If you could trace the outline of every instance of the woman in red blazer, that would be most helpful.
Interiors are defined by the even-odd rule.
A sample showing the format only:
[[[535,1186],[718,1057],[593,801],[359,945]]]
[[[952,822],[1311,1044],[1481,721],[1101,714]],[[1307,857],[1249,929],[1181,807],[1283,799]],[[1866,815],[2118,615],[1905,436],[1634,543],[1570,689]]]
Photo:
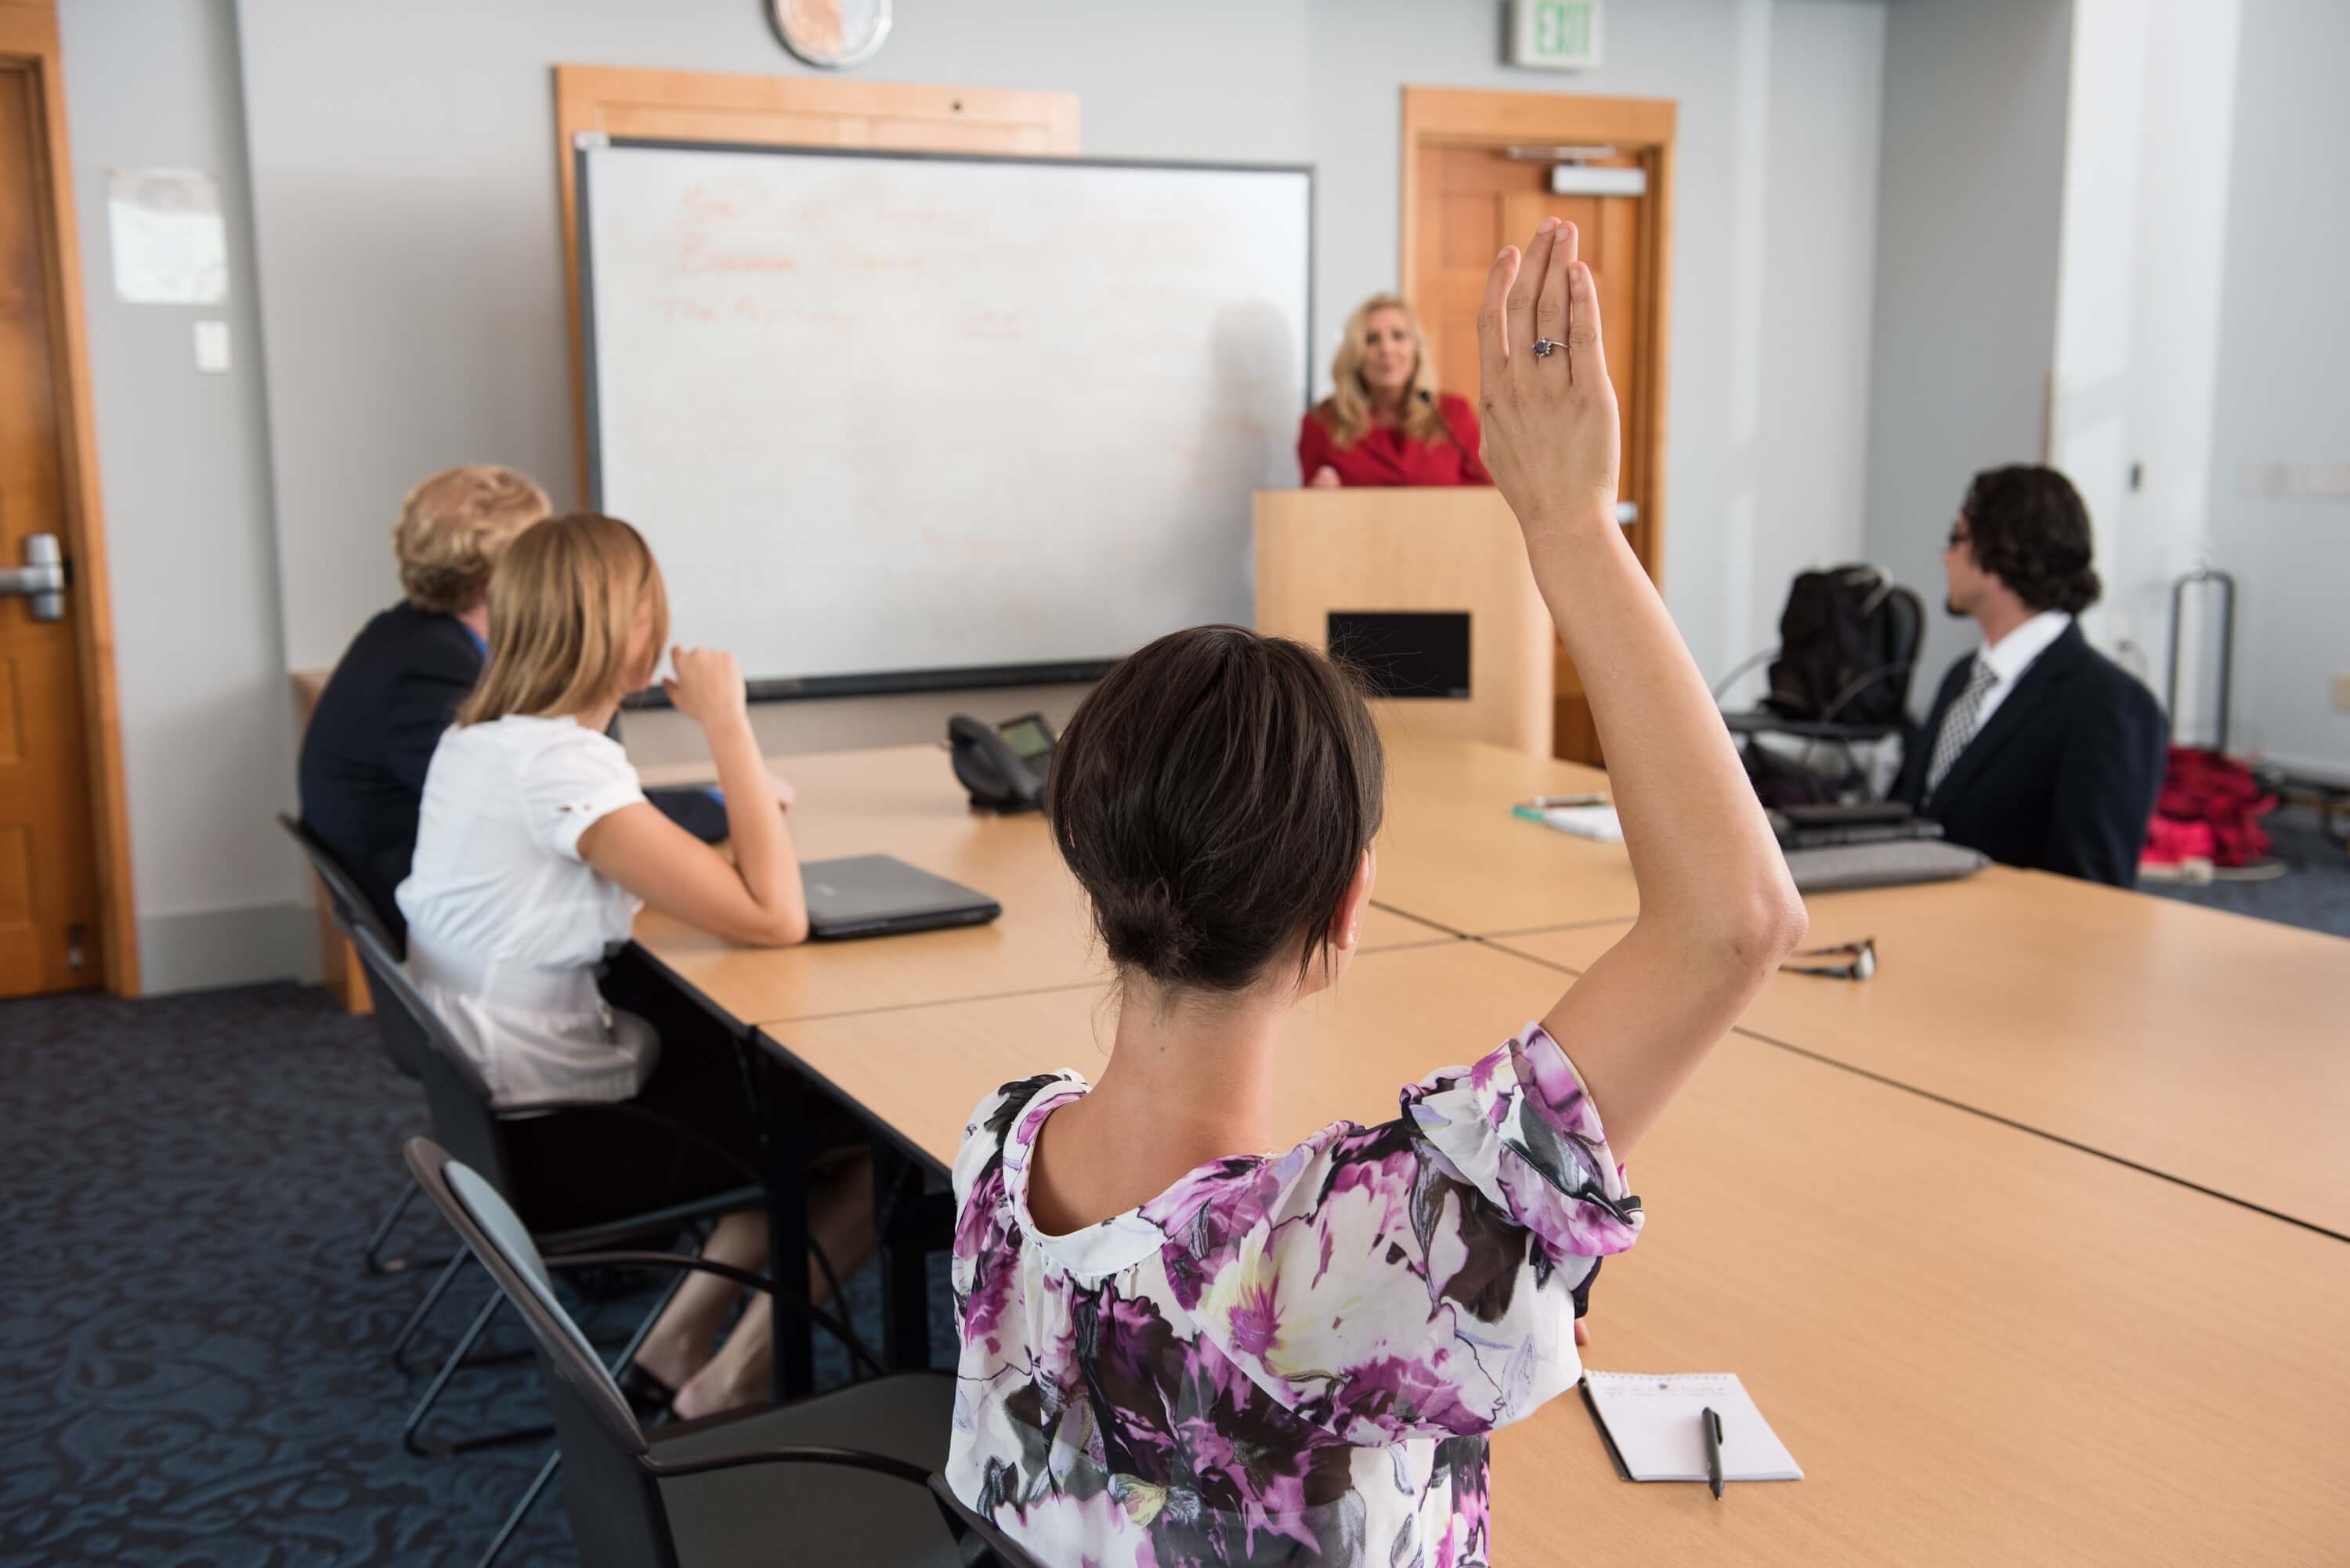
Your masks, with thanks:
[[[1492,482],[1479,455],[1481,436],[1475,411],[1467,400],[1440,391],[1418,322],[1400,297],[1382,293],[1364,302],[1348,319],[1333,362],[1334,394],[1304,416],[1298,444],[1301,478],[1314,487],[1490,485]]]

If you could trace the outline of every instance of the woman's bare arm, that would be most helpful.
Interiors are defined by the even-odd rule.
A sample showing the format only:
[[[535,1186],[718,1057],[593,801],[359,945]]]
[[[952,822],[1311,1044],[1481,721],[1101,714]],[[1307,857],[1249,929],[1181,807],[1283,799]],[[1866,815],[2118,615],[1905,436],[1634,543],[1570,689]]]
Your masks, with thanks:
[[[1590,700],[1642,905],[1634,926],[1559,1002],[1544,1022],[1581,1070],[1614,1148],[1635,1145],[1806,928],[1803,907],[1705,682],[1615,518],[1620,437],[1617,409],[1603,351],[1596,285],[1578,257],[1575,225],[1546,219],[1523,256],[1513,245],[1496,257],[1479,318],[1485,462],[1521,523],[1534,574]],[[1537,337],[1563,345],[1542,358],[1532,351]]]
[[[663,684],[674,705],[702,725],[727,806],[733,861],[693,837],[650,805],[631,805],[599,819],[579,836],[580,854],[594,868],[666,914],[730,940],[752,945],[787,946],[805,940],[807,931],[805,893],[787,822],[748,720],[745,687],[733,655],[712,650],[679,649],[671,651],[676,675]]]

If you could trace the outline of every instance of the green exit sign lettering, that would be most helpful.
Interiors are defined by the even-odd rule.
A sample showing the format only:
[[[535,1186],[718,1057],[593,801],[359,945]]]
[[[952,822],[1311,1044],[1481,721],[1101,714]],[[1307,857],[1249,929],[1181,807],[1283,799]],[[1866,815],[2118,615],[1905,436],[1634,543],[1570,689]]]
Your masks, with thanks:
[[[1597,67],[1602,61],[1602,0],[1513,0],[1510,63],[1519,66],[1562,69],[1585,69]]]

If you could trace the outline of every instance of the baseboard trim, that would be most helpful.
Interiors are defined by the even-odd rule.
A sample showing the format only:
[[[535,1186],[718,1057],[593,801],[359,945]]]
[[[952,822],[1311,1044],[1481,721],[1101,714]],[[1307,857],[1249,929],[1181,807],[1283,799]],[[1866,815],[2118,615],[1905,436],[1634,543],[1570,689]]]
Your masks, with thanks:
[[[289,979],[307,983],[319,979],[317,915],[307,904],[288,902],[147,917],[140,919],[142,994],[151,995]]]

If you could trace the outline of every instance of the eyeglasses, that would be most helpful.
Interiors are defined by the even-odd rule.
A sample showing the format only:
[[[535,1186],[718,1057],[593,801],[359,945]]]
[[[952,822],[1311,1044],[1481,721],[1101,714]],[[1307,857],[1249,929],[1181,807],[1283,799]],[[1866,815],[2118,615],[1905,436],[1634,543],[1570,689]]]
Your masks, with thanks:
[[[1856,981],[1869,980],[1877,971],[1877,958],[1873,936],[1856,942],[1809,950],[1792,955],[1794,959],[1830,959],[1841,957],[1846,961],[1841,963],[1814,965],[1788,962],[1780,965],[1781,971]]]

